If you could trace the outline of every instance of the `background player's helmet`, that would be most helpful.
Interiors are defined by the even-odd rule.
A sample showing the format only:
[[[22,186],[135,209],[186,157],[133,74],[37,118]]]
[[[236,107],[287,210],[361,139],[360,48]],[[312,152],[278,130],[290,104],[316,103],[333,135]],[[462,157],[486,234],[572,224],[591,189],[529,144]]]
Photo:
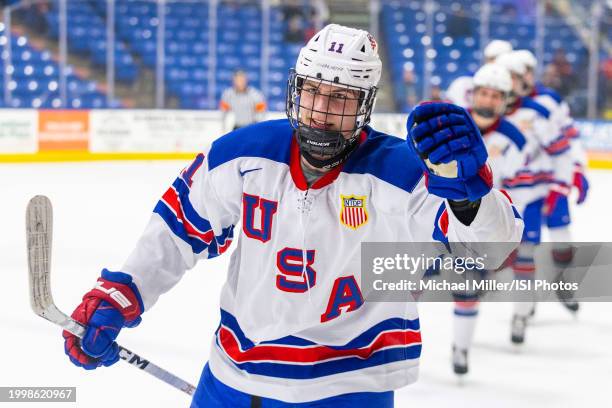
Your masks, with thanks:
[[[502,65],[513,75],[513,89],[510,95],[510,99],[513,101],[517,96],[526,95],[529,87],[525,81],[525,75],[527,72],[527,68],[524,62],[518,54],[517,56],[517,51],[512,51],[512,52],[504,54],[495,59],[495,63]]]
[[[524,65],[525,66],[530,69],[535,69],[537,65],[537,60],[534,54],[530,51],[526,49],[523,49],[515,51],[514,50],[513,55],[518,58],[519,58]]]
[[[496,90],[502,92],[504,101],[504,104],[496,110],[490,107],[476,106],[471,106],[474,112],[485,118],[492,118],[501,114],[506,107],[505,104],[508,96],[512,90],[512,79],[508,70],[502,65],[495,63],[491,63],[483,66],[476,72],[473,78],[473,84],[474,90],[481,88],[487,88]]]
[[[512,89],[512,82],[511,75],[505,67],[497,63],[491,63],[483,66],[476,72],[473,78],[473,84],[474,88],[483,87],[494,89],[502,92],[507,95]]]
[[[369,123],[382,70],[382,64],[378,54],[378,44],[368,32],[331,23],[314,35],[307,45],[301,49],[295,67],[290,73],[287,88],[286,112],[291,124],[296,130],[296,135],[302,154],[309,163],[319,168],[331,168],[344,161],[357,144],[357,139],[361,129]],[[342,121],[351,121],[351,136],[347,140],[341,132],[334,130],[326,130],[313,127],[301,120],[300,110],[313,110],[314,106],[304,106],[299,103],[303,85],[307,81],[349,89],[355,91],[358,107],[356,115],[345,115],[341,112]],[[312,156],[313,153],[330,158],[319,160]],[[335,112],[318,112],[327,115]]]
[[[511,52],[514,48],[510,42],[504,40],[494,39],[485,47],[484,51],[484,55],[487,60],[491,59],[495,59],[501,55]]]
[[[526,72],[523,78],[525,94],[530,94],[534,86],[535,81],[534,72],[537,65],[537,60],[534,54],[530,51],[526,49],[514,51],[511,54],[522,62],[525,67]]]
[[[513,51],[509,53],[503,54],[496,58],[495,63],[504,66],[508,71],[521,77],[526,73],[526,67],[525,63],[521,60],[520,56],[515,55],[516,51]]]

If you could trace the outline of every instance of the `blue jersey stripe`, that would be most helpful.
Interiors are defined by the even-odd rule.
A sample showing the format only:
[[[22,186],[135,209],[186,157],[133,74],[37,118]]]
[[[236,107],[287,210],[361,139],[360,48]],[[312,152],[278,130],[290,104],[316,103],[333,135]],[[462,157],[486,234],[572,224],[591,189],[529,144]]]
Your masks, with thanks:
[[[420,330],[420,324],[418,319],[410,320],[398,318],[391,318],[378,323],[365,331],[343,346],[325,346],[337,350],[344,350],[360,348],[364,347],[370,344],[381,332],[395,330]],[[235,317],[221,308],[221,324],[232,330],[238,339],[242,349],[246,350],[255,346],[253,342],[245,336],[238,323]],[[269,344],[293,346],[316,346],[318,344],[308,340],[294,336],[287,336],[276,340],[264,341],[258,344]]]
[[[395,362],[419,358],[421,353],[421,344],[416,344],[411,346],[405,347],[392,348],[376,352],[366,359],[362,359],[357,357],[351,357],[320,363],[304,365],[283,364],[263,362],[259,363],[250,362],[244,363],[233,363],[240,369],[252,374],[262,375],[273,377],[291,379],[310,379],[362,369]],[[217,340],[217,346],[222,349]]]

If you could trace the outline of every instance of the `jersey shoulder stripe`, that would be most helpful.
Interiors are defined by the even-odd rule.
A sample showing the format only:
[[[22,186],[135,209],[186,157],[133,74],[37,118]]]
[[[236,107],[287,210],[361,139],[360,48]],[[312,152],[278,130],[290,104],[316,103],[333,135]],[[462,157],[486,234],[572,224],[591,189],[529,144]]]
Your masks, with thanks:
[[[349,158],[345,163],[342,172],[350,174],[370,174],[381,180],[393,185],[408,192],[412,192],[422,177],[422,171],[418,159],[407,145],[405,140],[376,131],[369,127],[365,127],[367,138]],[[291,143],[294,131],[287,119],[281,119],[262,122],[241,128],[222,136],[213,143],[208,156],[208,165],[209,171],[227,162],[240,157],[259,157],[290,165]]]
[[[546,95],[551,97],[557,104],[561,104],[563,102],[563,98],[556,91],[541,84],[537,84],[536,87],[536,91],[537,95]]]
[[[343,172],[351,174],[370,174],[407,192],[412,192],[424,175],[419,160],[407,144],[406,140],[379,132],[366,126],[367,139],[353,154],[345,164]]]
[[[523,149],[524,145],[526,144],[526,140],[524,136],[519,129],[507,120],[503,118],[499,121],[499,125],[496,130],[510,139],[517,147],[519,151]]]
[[[261,122],[240,128],[225,135],[214,141],[208,155],[208,161],[209,171],[225,163],[237,158],[244,157],[258,157],[289,164],[290,152],[290,146],[293,133],[293,129],[287,119],[280,119]]]
[[[542,116],[547,119],[550,117],[550,111],[542,105],[537,102],[531,98],[527,97],[523,98],[522,99],[521,107],[532,109]]]

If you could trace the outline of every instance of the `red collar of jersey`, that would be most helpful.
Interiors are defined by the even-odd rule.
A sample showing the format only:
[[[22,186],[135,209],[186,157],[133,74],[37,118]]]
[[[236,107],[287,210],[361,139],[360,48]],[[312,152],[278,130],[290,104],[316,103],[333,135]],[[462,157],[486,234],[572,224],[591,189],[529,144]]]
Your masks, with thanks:
[[[506,116],[509,115],[513,114],[516,110],[522,106],[523,98],[521,97],[517,97],[516,101],[510,106],[508,108],[506,112],[505,113]]]
[[[297,188],[303,191],[309,189],[308,184],[302,170],[300,150],[296,138],[292,136],[290,156],[290,172],[293,180]],[[319,189],[332,183],[338,176],[342,170],[344,163],[343,163],[325,173],[322,177],[315,181],[310,187],[310,189]],[[362,130],[359,139],[359,146],[368,138],[366,132]]]

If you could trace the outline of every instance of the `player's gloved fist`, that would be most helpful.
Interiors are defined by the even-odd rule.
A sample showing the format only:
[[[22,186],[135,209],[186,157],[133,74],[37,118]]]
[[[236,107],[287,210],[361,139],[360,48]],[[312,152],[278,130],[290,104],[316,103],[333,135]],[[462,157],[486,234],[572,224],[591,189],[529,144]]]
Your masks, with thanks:
[[[577,201],[577,204],[582,204],[586,199],[588,193],[589,187],[589,183],[586,177],[584,172],[584,168],[580,165],[576,163],[573,178],[573,186],[578,190],[579,194]]]
[[[553,184],[550,189],[548,195],[545,200],[543,208],[544,215],[549,216],[553,213],[560,199],[568,196],[569,192],[569,188],[564,184]]]
[[[407,121],[408,139],[409,145],[421,159],[421,164],[426,176],[427,187],[429,192],[435,195],[452,200],[460,201],[468,199],[472,203],[487,194],[492,189],[492,174],[490,168],[486,162],[488,155],[480,132],[466,110],[453,104],[441,102],[424,102],[417,106],[411,113]]]
[[[100,366],[109,366],[119,361],[119,348],[115,340],[123,327],[135,327],[140,323],[141,319],[140,315],[143,311],[142,300],[138,291],[130,275],[120,272],[112,272],[104,269],[94,288],[84,295],[82,302],[72,313],[72,318],[87,327],[85,335],[82,340],[66,331],[63,332],[65,351],[73,364],[88,370],[94,369]]]

